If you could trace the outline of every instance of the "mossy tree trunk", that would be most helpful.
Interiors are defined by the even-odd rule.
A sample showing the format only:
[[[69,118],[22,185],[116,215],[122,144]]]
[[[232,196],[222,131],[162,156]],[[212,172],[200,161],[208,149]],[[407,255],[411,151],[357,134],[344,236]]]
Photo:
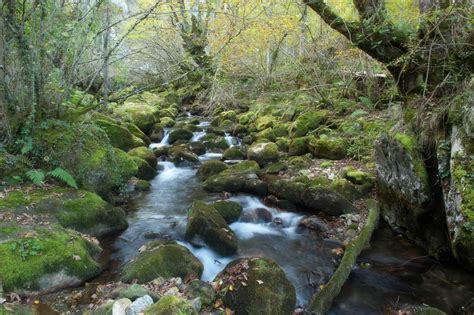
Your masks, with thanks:
[[[387,13],[383,0],[354,0],[354,4],[359,14],[359,22],[347,22],[330,8],[324,0],[303,0],[329,25],[374,59],[384,64],[393,77],[403,98],[403,124],[399,127],[403,132],[412,136],[415,142],[411,149],[412,153],[421,157],[421,173],[426,175],[426,188],[431,202],[421,205],[429,216],[438,219],[431,221],[437,226],[418,225],[425,229],[435,229],[443,231],[436,243],[444,243],[445,248],[437,251],[436,256],[445,258],[450,256],[451,250],[449,230],[446,218],[443,191],[439,174],[439,164],[437,152],[437,140],[445,140],[450,137],[452,125],[447,121],[453,98],[462,91],[461,85],[471,77],[474,67],[474,54],[472,48],[474,41],[474,31],[472,23],[472,8],[471,1],[463,0],[453,2],[441,0],[422,1],[420,5],[423,15],[417,31],[409,34],[397,28],[387,17]],[[395,171],[387,175],[395,178],[401,175]],[[430,250],[430,240],[424,238],[425,245]],[[416,235],[420,231],[408,231]]]

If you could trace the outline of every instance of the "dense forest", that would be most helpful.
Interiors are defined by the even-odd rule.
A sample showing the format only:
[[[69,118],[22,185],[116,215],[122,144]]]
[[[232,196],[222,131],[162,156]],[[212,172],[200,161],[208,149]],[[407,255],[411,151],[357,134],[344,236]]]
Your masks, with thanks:
[[[474,314],[474,0],[0,0],[0,314],[159,314],[288,315],[295,314]]]

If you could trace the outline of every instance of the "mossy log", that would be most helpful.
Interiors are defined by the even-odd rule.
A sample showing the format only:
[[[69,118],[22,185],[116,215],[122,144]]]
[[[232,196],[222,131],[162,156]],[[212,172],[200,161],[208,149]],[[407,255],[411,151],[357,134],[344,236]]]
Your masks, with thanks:
[[[379,219],[380,212],[376,201],[372,199],[368,201],[369,214],[365,225],[360,234],[346,249],[343,257],[339,266],[325,287],[313,295],[309,309],[316,314],[325,314],[329,310],[334,299],[339,293],[350,274],[358,256],[367,246],[376,227]]]

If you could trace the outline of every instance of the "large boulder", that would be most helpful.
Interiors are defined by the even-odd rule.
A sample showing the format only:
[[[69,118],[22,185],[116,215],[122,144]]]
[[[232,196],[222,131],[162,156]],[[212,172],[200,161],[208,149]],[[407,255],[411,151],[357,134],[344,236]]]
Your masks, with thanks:
[[[155,123],[151,128],[148,134],[149,138],[152,142],[157,143],[161,142],[165,135],[165,131],[163,126],[159,123]]]
[[[130,120],[134,124],[140,128],[144,133],[148,133],[148,132],[154,124],[160,120],[159,107],[143,103],[128,101],[114,108],[113,109],[114,113],[122,117],[122,118]]]
[[[303,114],[298,117],[293,123],[290,128],[290,135],[292,138],[301,137],[305,136],[309,132],[317,128],[322,124],[326,122],[330,113],[326,110],[322,110],[318,111],[311,111]]]
[[[150,180],[154,178],[157,174],[157,173],[156,169],[151,166],[148,162],[141,158],[136,156],[131,156],[134,162],[137,166],[138,170],[136,174],[136,177],[143,180]]]
[[[79,285],[84,281],[99,274],[101,270],[100,266],[92,257],[98,254],[101,249],[96,245],[86,240],[78,233],[61,227],[55,224],[34,224],[35,217],[30,217],[31,223],[25,221],[20,223],[4,220],[0,224],[0,255],[1,259],[0,268],[0,278],[5,292],[14,292],[18,293],[29,292],[45,292],[49,290]]]
[[[197,238],[204,240],[209,246],[221,255],[233,255],[237,250],[237,243],[236,236],[227,224],[225,220],[215,208],[202,202],[198,201],[192,205],[188,212],[188,221],[186,229],[185,238],[189,241],[193,241]]]
[[[270,142],[264,143],[256,143],[249,147],[247,154],[248,159],[251,160],[256,161],[260,166],[264,166],[270,163],[274,162],[278,160],[279,156],[278,146],[274,143]]]
[[[232,166],[216,175],[211,176],[206,179],[202,187],[209,192],[237,192],[250,190],[252,193],[253,183],[259,179],[256,174],[260,169],[259,165],[254,161],[244,161]]]
[[[194,153],[189,145],[183,144],[181,145],[176,145],[169,149],[168,154],[170,161],[171,161],[176,164],[189,163],[196,164],[194,163],[199,163],[199,157]]]
[[[346,141],[341,138],[329,137],[324,135],[319,138],[312,138],[308,143],[309,151],[317,158],[336,160],[342,159],[346,157],[347,153],[347,145]]]
[[[221,150],[225,150],[230,147],[226,139],[222,136],[217,135],[213,133],[208,133],[201,139],[208,150],[216,150],[216,149]]]
[[[215,281],[222,281],[222,286],[224,294],[223,300],[226,307],[230,307],[238,315],[264,314],[265,315],[289,315],[293,314],[296,303],[296,294],[294,286],[291,284],[282,268],[278,264],[272,260],[264,258],[244,258],[232,262],[227,265],[223,272],[218,275]]]
[[[213,203],[212,205],[226,221],[229,224],[236,222],[239,218],[243,210],[243,208],[238,202],[227,200],[223,200]]]
[[[154,304],[149,308],[145,310],[145,315],[199,315],[196,311],[192,306],[192,305],[185,300],[177,296],[169,295],[170,296],[165,296],[161,298],[158,302]]]
[[[33,153],[37,158],[43,161],[47,160],[55,166],[59,166],[66,170],[73,176],[80,186],[88,190],[97,192],[104,197],[113,189],[121,185],[137,173],[138,169],[132,157],[128,155],[123,151],[117,148],[112,147],[106,134],[102,129],[94,125],[88,124],[69,124],[62,121],[51,120],[43,123],[40,127],[35,130],[33,142],[35,149]]]
[[[203,180],[205,180],[210,177],[214,175],[216,175],[227,169],[228,167],[226,164],[221,161],[217,160],[210,160],[202,163],[197,172],[197,175]]]
[[[155,241],[145,245],[139,255],[124,266],[120,280],[127,282],[136,280],[140,283],[146,283],[158,277],[168,278],[179,277],[186,279],[200,278],[203,271],[203,264],[186,248],[178,244],[174,241],[165,242]]]
[[[180,140],[188,141],[192,139],[193,135],[193,132],[186,129],[184,129],[178,128],[171,131],[169,135],[169,143],[172,144]]]
[[[146,143],[141,139],[135,136],[125,127],[113,122],[106,120],[100,119],[96,119],[95,124],[102,128],[107,134],[109,138],[112,145],[113,146],[122,150],[127,151],[133,148],[142,146],[146,146]]]
[[[91,192],[66,188],[52,188],[44,189],[38,188],[34,190],[20,190],[10,191],[4,198],[0,199],[0,212],[11,211],[17,213],[27,212],[31,214],[47,214],[50,220],[56,220],[62,227],[73,229],[77,231],[95,236],[102,236],[118,232],[126,229],[128,225],[126,219],[124,211],[121,209],[110,205],[97,195]]]
[[[155,169],[157,168],[157,159],[155,155],[151,150],[146,147],[138,147],[128,151],[129,155],[140,158],[146,161],[149,165]]]
[[[223,159],[226,160],[244,160],[246,156],[245,154],[240,148],[236,147],[233,147],[226,149],[223,154]]]
[[[334,216],[340,215],[344,213],[357,212],[357,210],[352,203],[345,198],[345,197],[329,187],[316,183],[312,183],[306,180],[301,182],[299,179],[294,179],[290,180],[277,180],[269,183],[269,192],[279,198],[287,200],[296,205],[302,206],[308,210],[317,212],[321,211]]]

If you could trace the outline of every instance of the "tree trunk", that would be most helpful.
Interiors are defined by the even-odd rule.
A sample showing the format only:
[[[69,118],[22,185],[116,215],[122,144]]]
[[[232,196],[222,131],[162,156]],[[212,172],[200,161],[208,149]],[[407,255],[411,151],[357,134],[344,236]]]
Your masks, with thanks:
[[[106,30],[104,34],[103,45],[104,66],[103,67],[103,84],[102,88],[103,96],[103,101],[104,109],[107,110],[109,106],[110,79],[109,74],[109,61],[110,57],[109,48],[109,44],[111,35],[110,18],[110,2],[111,1],[107,0],[106,4],[105,21],[105,26]]]

